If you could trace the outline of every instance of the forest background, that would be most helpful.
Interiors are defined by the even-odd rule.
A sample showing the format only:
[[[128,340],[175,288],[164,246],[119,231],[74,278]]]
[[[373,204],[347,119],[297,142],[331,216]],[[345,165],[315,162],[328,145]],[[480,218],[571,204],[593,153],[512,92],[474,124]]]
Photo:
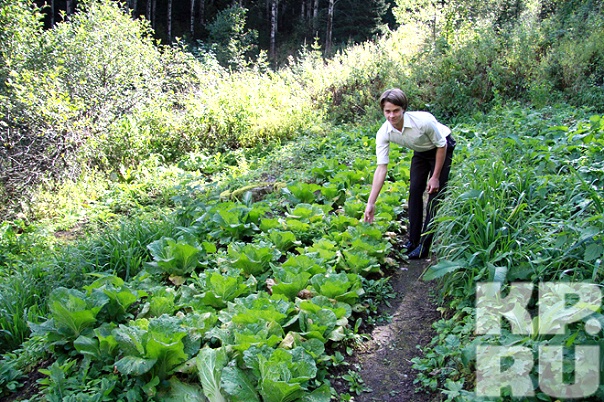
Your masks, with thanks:
[[[429,110],[458,131],[468,153],[480,136],[476,130],[462,129],[468,121],[489,121],[488,140],[497,145],[498,128],[524,133],[551,119],[558,132],[566,132],[582,113],[600,113],[604,108],[604,17],[600,0],[455,0],[438,2],[405,0],[361,2],[349,1],[185,2],[116,2],[109,1],[53,2],[41,10],[24,0],[0,0],[0,213],[3,218],[0,235],[2,281],[0,319],[3,360],[1,381],[12,386],[29,364],[14,358],[35,358],[32,330],[49,315],[48,297],[56,287],[80,287],[106,268],[128,282],[154,257],[146,246],[171,230],[161,224],[176,224],[164,214],[187,207],[200,198],[217,200],[234,192],[238,201],[245,193],[236,191],[253,181],[274,184],[288,165],[321,158],[311,151],[328,146],[341,150],[339,134],[346,133],[345,147],[371,160],[371,138],[381,117],[375,101],[384,88],[399,86],[409,94],[412,109]],[[323,145],[297,149],[287,161],[270,165],[269,152],[315,139]],[[601,260],[593,254],[602,239],[591,232],[581,243],[591,265]],[[601,133],[598,119],[577,125],[579,132]],[[591,164],[599,155],[591,149],[580,156],[582,163]],[[601,194],[597,188],[581,208],[598,204]],[[535,137],[532,147],[552,147],[553,141]],[[348,194],[358,208],[366,194],[359,190],[358,194]],[[510,135],[501,149],[522,142]],[[447,265],[437,276],[454,272],[459,266]],[[595,163],[587,171],[594,176],[602,168]],[[75,249],[65,244],[65,238],[76,239]],[[362,166],[349,155],[348,166]],[[529,120],[530,110],[538,110],[536,119]],[[259,169],[268,163],[273,170]]]
[[[159,0],[128,0],[125,4],[134,18],[144,18],[149,21],[156,37],[166,43],[170,43],[178,38],[195,45],[196,41],[218,43],[217,40],[226,38],[231,26],[237,23],[236,19],[244,19],[246,29],[252,39],[249,44],[257,54],[260,48],[268,52],[272,62],[300,49],[301,44],[314,42],[315,38],[320,38],[328,54],[334,43],[338,48],[347,43],[359,43],[395,27],[396,23],[391,10],[395,5],[394,0],[373,0],[364,2],[355,0],[320,1],[316,0],[292,1],[281,0],[267,1],[194,0],[190,1]],[[38,6],[48,5],[44,11],[46,28],[52,27],[66,15],[73,13],[78,5],[77,0],[65,1],[53,0],[49,2],[35,1]]]
[[[600,106],[603,101],[602,7],[598,1],[457,1],[434,3],[428,1],[366,2],[362,5],[342,0],[335,2],[302,2],[296,8],[287,2],[200,2],[189,16],[199,21],[199,11],[204,4],[205,29],[196,29],[195,41],[177,40],[167,40],[166,30],[155,31],[141,12],[147,9],[142,2],[128,2],[126,11],[141,18],[125,20],[117,8],[67,17],[77,3],[69,2],[34,10],[24,1],[2,3],[2,113],[2,162],[0,195],[11,211],[37,183],[68,177],[74,179],[84,170],[109,171],[136,165],[153,153],[172,161],[189,151],[234,148],[292,136],[317,121],[350,122],[376,110],[372,104],[377,94],[388,85],[405,87],[416,107],[429,109],[444,119],[490,110],[493,106],[511,101],[529,102],[539,106],[563,101],[575,105]],[[278,38],[279,55],[267,56],[270,35]],[[335,42],[341,50],[331,54],[326,50]],[[156,19],[165,7],[154,2]],[[294,26],[307,29],[301,35],[289,30]],[[381,33],[381,38],[352,45]],[[226,92],[238,93],[243,105]],[[81,2],[84,11],[95,2]],[[253,74],[252,86],[243,83]],[[309,32],[308,24],[322,27]],[[327,15],[334,24],[328,31]],[[331,40],[324,36],[333,29]],[[163,45],[153,40],[163,37]]]

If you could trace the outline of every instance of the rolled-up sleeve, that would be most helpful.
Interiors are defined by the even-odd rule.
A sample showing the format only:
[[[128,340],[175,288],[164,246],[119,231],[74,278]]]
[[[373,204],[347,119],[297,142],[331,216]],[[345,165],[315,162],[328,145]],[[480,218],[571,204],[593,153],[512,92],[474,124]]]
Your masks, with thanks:
[[[377,132],[376,138],[376,151],[377,163],[378,165],[385,164],[389,164],[389,148],[390,144],[388,138],[388,134],[382,129]]]

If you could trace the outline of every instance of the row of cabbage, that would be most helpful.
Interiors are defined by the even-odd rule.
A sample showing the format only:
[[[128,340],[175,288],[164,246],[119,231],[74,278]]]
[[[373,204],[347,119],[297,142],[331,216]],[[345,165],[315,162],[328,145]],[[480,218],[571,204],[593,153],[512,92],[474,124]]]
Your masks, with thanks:
[[[393,237],[387,234],[403,230],[400,219],[406,194],[405,181],[389,181],[384,188],[381,211],[373,225],[361,222],[373,170],[369,160],[357,159],[350,161],[323,158],[316,162],[303,181],[293,181],[280,190],[258,201],[249,191],[239,200],[199,200],[190,202],[179,212],[181,220],[191,223],[174,229],[172,236],[163,237],[147,245],[149,258],[143,271],[127,281],[114,273],[97,273],[94,282],[79,289],[58,288],[51,294],[49,303],[50,317],[46,322],[32,326],[34,335],[48,342],[54,363],[42,371],[46,376],[42,381],[48,399],[65,399],[66,394],[74,398],[90,397],[96,400],[155,400],[264,401],[329,401],[335,392],[328,379],[329,369],[342,361],[337,349],[355,336],[361,317],[368,314],[364,288],[368,280],[382,277],[393,257]],[[392,180],[409,175],[404,163],[390,172]],[[405,158],[394,150],[394,158]]]

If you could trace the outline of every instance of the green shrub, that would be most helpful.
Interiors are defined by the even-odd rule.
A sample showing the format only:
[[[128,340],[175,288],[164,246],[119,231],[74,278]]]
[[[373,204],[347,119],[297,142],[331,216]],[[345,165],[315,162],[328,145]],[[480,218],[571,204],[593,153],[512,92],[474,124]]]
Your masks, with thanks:
[[[225,67],[235,70],[242,69],[250,64],[252,57],[255,58],[256,54],[258,32],[254,30],[245,30],[246,20],[248,9],[235,5],[218,13],[214,21],[208,27],[209,33],[209,39],[212,44],[212,49],[216,54],[217,60]]]
[[[43,298],[42,292],[44,288],[43,282],[35,274],[36,270],[31,267],[27,267],[28,269],[13,271],[10,275],[2,274],[0,288],[0,353],[4,353],[15,349],[25,341],[29,337],[30,333],[28,322],[37,322],[42,315],[46,311]]]
[[[36,39],[40,33],[42,26],[42,16],[38,8],[32,8],[31,2],[24,0],[2,0],[0,3],[0,35],[0,96],[6,96],[7,86],[7,80],[12,72],[18,71],[26,67],[28,56],[32,48],[35,48]]]
[[[161,94],[159,53],[150,38],[148,25],[141,21],[134,21],[112,1],[90,1],[82,4],[83,9],[52,29],[36,34],[36,44],[23,49],[20,56],[23,62],[14,66],[7,88],[3,128],[8,128],[4,141],[12,163],[3,170],[2,180],[9,197],[32,191],[32,186],[47,178],[60,179],[67,177],[75,178],[82,167],[103,159],[102,150],[98,148],[99,138],[117,117],[132,112],[145,103]]]
[[[547,55],[539,65],[541,74],[538,82],[551,83],[555,89],[563,92],[567,100],[574,104],[581,105],[589,105],[601,108],[604,104],[604,17],[595,13],[580,23],[575,22],[576,26],[585,28],[568,30],[567,34],[553,41]]]

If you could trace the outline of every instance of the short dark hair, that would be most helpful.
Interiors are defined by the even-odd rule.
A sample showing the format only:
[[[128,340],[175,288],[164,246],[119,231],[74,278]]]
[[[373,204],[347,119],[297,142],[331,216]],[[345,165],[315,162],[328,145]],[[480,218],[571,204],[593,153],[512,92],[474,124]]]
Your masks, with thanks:
[[[383,110],[385,102],[389,102],[397,106],[400,106],[406,112],[408,105],[408,100],[406,95],[401,89],[397,88],[393,88],[385,91],[382,94],[379,101],[381,109]]]

